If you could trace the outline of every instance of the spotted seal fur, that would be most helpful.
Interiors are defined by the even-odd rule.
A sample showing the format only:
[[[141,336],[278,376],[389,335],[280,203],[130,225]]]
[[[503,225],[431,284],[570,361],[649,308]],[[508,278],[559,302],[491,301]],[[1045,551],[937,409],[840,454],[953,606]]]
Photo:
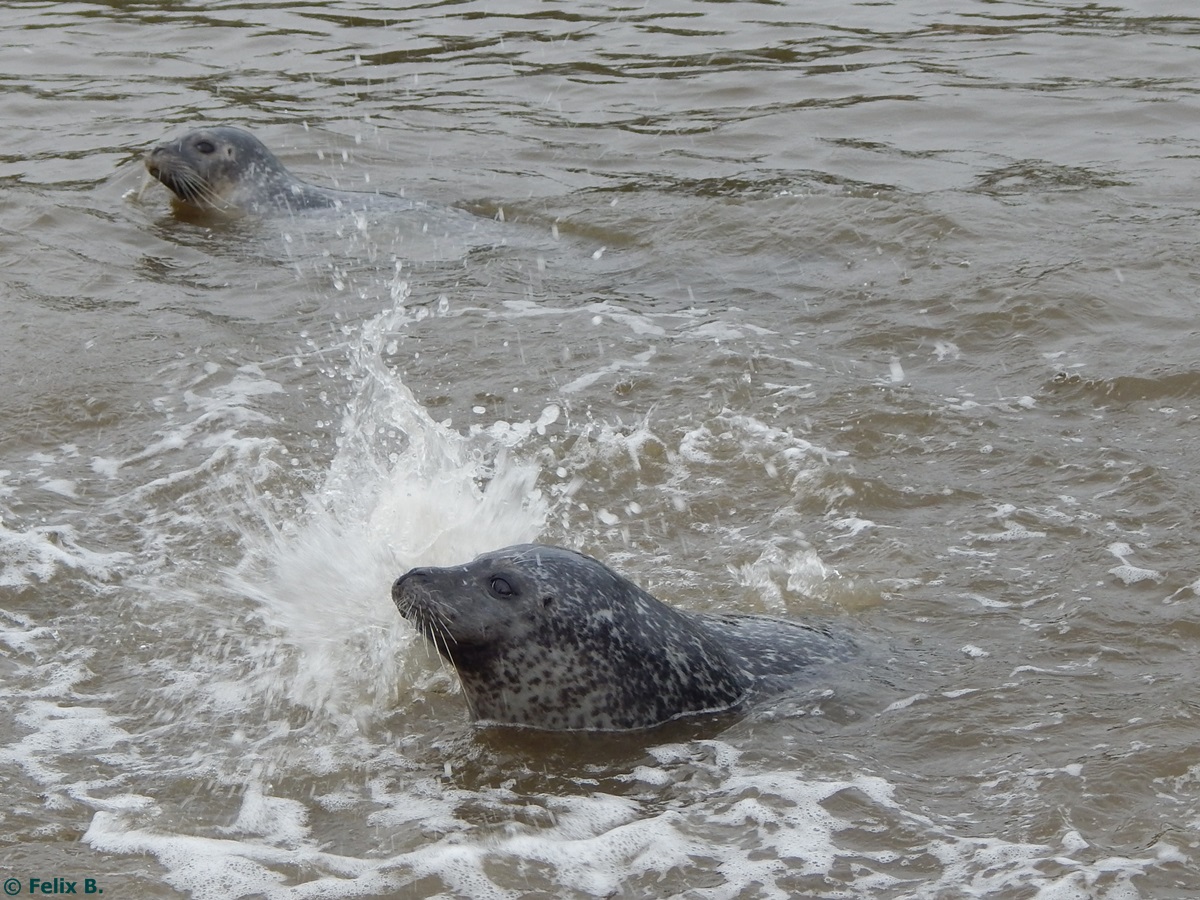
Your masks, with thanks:
[[[158,144],[147,153],[144,162],[149,173],[172,191],[179,203],[191,209],[237,215],[248,214],[265,217],[325,209],[360,209],[386,203],[389,208],[418,208],[424,205],[393,194],[362,191],[345,191],[319,187],[296,178],[261,141],[247,131],[231,126],[212,126],[191,131],[177,139]]]
[[[689,715],[734,709],[754,696],[792,686],[806,669],[851,656],[855,647],[848,639],[796,622],[754,615],[692,613],[668,606],[596,560],[572,550],[527,543],[488,553],[461,567],[412,569],[394,582],[391,595],[398,608],[458,671],[472,720],[553,730],[620,731],[647,728]]]

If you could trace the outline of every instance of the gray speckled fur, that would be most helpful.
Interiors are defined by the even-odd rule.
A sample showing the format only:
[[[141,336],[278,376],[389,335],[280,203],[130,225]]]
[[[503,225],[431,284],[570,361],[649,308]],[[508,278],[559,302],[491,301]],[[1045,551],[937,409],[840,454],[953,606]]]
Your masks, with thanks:
[[[628,730],[654,726],[682,716],[734,708],[756,692],[781,689],[795,682],[796,674],[814,665],[846,658],[854,651],[852,642],[795,622],[758,616],[697,614],[669,607],[592,558],[563,548],[530,544],[498,550],[459,567],[414,569],[396,580],[391,593],[397,606],[454,666],[460,677],[473,720],[554,730]],[[506,595],[497,590],[499,579],[510,589]]]
[[[172,191],[181,202],[202,210],[267,217],[325,209],[360,210],[384,205],[389,209],[418,209],[426,205],[396,195],[376,192],[333,190],[312,185],[298,179],[250,132],[231,126],[213,126],[192,131],[175,140],[162,143],[151,149],[144,160],[148,171]]]

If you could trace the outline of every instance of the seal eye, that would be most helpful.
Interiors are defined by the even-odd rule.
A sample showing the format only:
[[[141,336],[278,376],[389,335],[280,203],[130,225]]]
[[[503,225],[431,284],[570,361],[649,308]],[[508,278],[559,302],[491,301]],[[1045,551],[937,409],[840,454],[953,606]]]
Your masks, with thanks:
[[[494,576],[491,580],[489,585],[492,593],[499,597],[506,598],[514,596],[516,592],[508,580],[500,576]]]
[[[199,140],[195,146],[197,151],[205,155],[213,153],[216,149],[214,144],[210,141],[206,140]]]

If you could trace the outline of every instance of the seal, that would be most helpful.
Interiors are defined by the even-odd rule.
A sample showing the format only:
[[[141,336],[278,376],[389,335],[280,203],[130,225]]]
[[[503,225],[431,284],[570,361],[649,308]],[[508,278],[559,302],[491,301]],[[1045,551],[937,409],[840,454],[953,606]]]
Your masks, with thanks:
[[[525,726],[545,730],[622,731],[649,728],[681,717],[736,709],[755,697],[784,690],[816,666],[848,658],[856,650],[851,640],[798,622],[756,615],[694,613],[668,606],[592,557],[560,547],[526,543],[484,554],[466,565],[446,568],[414,568],[393,582],[392,597],[399,610],[453,666],[459,675],[472,719],[480,723]]]
[[[313,185],[296,178],[261,141],[247,131],[231,126],[213,126],[192,131],[175,140],[158,144],[145,155],[145,166],[150,174],[171,190],[180,204],[197,210],[235,215],[249,214],[266,217],[323,209],[364,208],[383,201],[406,208],[416,208],[423,205],[395,195],[376,192],[334,190]]]

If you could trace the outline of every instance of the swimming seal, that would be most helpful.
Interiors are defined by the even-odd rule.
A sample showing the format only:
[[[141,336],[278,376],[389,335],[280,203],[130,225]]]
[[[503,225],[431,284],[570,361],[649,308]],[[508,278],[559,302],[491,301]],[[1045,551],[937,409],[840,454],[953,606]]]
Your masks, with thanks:
[[[528,543],[488,553],[461,567],[412,569],[394,582],[391,595],[398,608],[458,671],[472,720],[550,730],[620,731],[647,728],[685,716],[736,708],[755,695],[795,685],[797,675],[820,664],[846,658],[854,652],[853,642],[799,623],[762,616],[693,613],[669,607],[596,560],[572,550]]]
[[[333,190],[312,185],[293,176],[265,145],[249,132],[232,126],[215,126],[192,131],[175,140],[162,143],[152,148],[145,156],[145,165],[150,174],[171,190],[181,204],[201,211],[270,216],[324,209],[369,207],[384,201],[390,206],[416,208],[423,205],[395,195],[376,192]]]

